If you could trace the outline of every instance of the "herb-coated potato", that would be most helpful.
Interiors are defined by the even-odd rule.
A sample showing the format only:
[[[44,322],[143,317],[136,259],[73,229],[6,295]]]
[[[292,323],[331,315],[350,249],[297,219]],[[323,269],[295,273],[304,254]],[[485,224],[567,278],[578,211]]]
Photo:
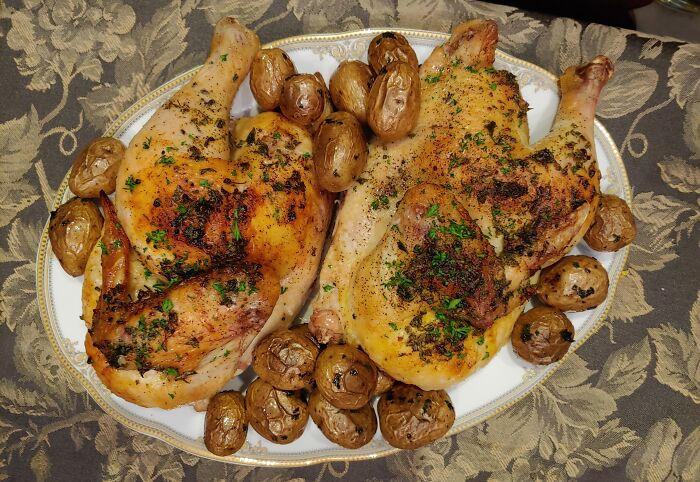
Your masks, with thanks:
[[[227,456],[239,450],[246,440],[248,425],[244,398],[240,393],[233,391],[225,391],[216,394],[209,402],[205,418],[204,444],[209,451],[220,456]]]
[[[376,415],[372,406],[368,404],[354,410],[340,409],[331,404],[318,390],[314,390],[309,397],[308,407],[310,416],[325,436],[331,441],[345,448],[359,448],[371,441],[377,429]]]
[[[367,103],[370,91],[374,78],[372,71],[368,65],[358,60],[346,60],[340,64],[330,80],[330,93],[333,103],[338,110],[349,112],[357,118],[360,122],[367,123]]]
[[[72,276],[83,275],[89,255],[95,244],[100,239],[103,223],[103,218],[98,208],[92,201],[78,198],[73,198],[51,213],[51,218],[49,226],[49,235],[52,249],[65,271]]]
[[[593,223],[585,235],[584,239],[592,249],[599,251],[616,251],[631,243],[636,236],[636,226],[634,218],[628,205],[623,199],[613,195],[601,195],[600,202]]]
[[[102,137],[94,140],[77,156],[72,166],[69,178],[69,189],[77,196],[84,198],[97,198],[101,190],[109,194],[115,192],[117,172],[125,152],[125,146],[117,139],[110,137]]]
[[[574,328],[570,321],[561,310],[552,307],[540,306],[527,311],[519,317],[514,326],[511,337],[513,347],[519,356],[532,363],[544,365],[558,361],[565,355],[574,339]]]
[[[253,361],[252,366],[259,377],[276,388],[283,390],[298,390],[304,388],[310,388],[313,380],[314,368],[319,351],[318,346],[298,330],[289,330],[283,329],[271,333],[261,340],[253,352]]]
[[[259,378],[248,386],[245,397],[246,410],[250,424],[262,437],[279,444],[287,444],[299,438],[303,433],[308,421],[308,414],[307,405],[302,399],[299,391],[292,391],[278,390],[268,383]]]
[[[454,408],[448,395],[444,390],[424,391],[414,386],[398,383],[392,389],[380,397],[377,408],[379,417],[380,429],[385,440],[394,447],[405,449],[414,449],[430,443],[442,437],[453,425],[455,418]]]
[[[418,61],[415,52],[405,37],[399,33],[395,32],[385,32],[374,37],[368,46],[368,57],[369,63],[374,72],[378,74],[391,63],[399,61],[405,62],[409,64],[416,70],[418,70]]]
[[[280,102],[280,108],[283,115],[297,124],[304,126],[310,126],[323,114],[325,106],[325,98],[324,87],[313,74],[297,74],[286,79],[283,85]]]
[[[367,404],[376,387],[377,379],[377,368],[368,356],[358,349],[349,345],[329,345],[318,357],[314,373],[314,377],[318,389],[328,401],[338,408],[347,409],[357,409]]]
[[[357,119],[350,113],[339,111],[331,114],[323,121],[315,135],[313,153],[316,174],[322,188],[331,192],[339,192],[348,189],[357,176],[363,171],[367,161],[368,151],[362,127]]]
[[[285,80],[290,76],[296,74],[296,69],[292,61],[284,51],[278,48],[262,49],[258,52],[251,65],[250,78],[250,87],[256,101],[262,110],[268,111],[277,108],[280,103],[282,88]]]
[[[388,141],[397,140],[407,135],[416,125],[420,107],[420,81],[417,70],[405,62],[392,62],[386,69],[385,73],[381,74],[376,78],[369,95],[367,109],[367,117],[368,125],[377,136],[383,140]]]
[[[604,301],[607,295],[609,283],[607,271],[595,258],[577,255],[578,256],[566,256],[553,265],[546,268],[542,271],[537,289],[538,297],[543,303],[560,309],[564,311],[583,311],[597,306]]]
[[[378,370],[377,380],[377,384],[372,396],[378,396],[383,394],[390,390],[395,384],[395,380],[390,376],[382,370]]]

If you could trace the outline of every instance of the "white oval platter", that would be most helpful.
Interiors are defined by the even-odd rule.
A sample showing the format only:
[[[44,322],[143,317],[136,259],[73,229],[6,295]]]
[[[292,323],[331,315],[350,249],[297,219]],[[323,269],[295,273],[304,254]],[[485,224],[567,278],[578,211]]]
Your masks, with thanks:
[[[80,317],[82,277],[73,278],[65,273],[51,251],[46,228],[39,247],[37,269],[37,289],[41,314],[47,335],[61,362],[82,384],[99,405],[123,424],[137,431],[160,439],[192,454],[232,463],[272,466],[298,466],[338,460],[349,461],[381,457],[398,451],[382,440],[379,430],[372,442],[357,450],[344,449],[328,441],[311,421],[302,437],[289,445],[276,445],[262,438],[251,427],[246,443],[240,451],[228,457],[218,457],[207,451],[202,440],[205,415],[188,406],[167,410],[142,408],[111,394],[99,380],[87,360],[84,348],[86,328]],[[550,376],[562,362],[544,367],[536,367],[522,361],[506,345],[488,365],[461,383],[448,390],[456,410],[456,420],[448,436],[459,432],[511,406]],[[341,60],[353,58],[365,60],[368,42],[382,30],[373,29],[333,35],[312,35],[282,39],[265,46],[282,48],[288,52],[300,72],[321,71],[327,82]],[[530,106],[528,117],[532,143],[544,136],[551,126],[559,101],[556,78],[546,70],[498,51],[495,68],[509,70],[517,76],[523,96]],[[576,338],[570,353],[587,340],[600,326],[611,302],[628,253],[627,248],[615,253],[592,252],[583,242],[573,252],[595,256],[607,269],[610,279],[610,293],[605,303],[591,311],[568,314],[576,329]],[[197,69],[193,69],[168,82],[147,95],[122,114],[105,132],[127,144],[157,108],[192,77]],[[628,179],[619,154],[608,132],[596,120],[595,145],[602,176],[601,190],[631,201]],[[433,49],[448,38],[447,33],[394,29],[404,34],[413,46],[421,62]],[[236,97],[231,113],[232,117],[258,113],[247,79]],[[67,175],[58,191],[54,208],[73,196],[67,189]],[[251,379],[247,372],[228,383],[228,387],[240,389]]]

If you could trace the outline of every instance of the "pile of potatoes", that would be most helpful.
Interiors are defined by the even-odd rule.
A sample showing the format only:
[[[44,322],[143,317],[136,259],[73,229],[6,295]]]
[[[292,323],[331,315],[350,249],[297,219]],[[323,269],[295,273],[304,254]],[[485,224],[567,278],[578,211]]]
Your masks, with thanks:
[[[405,37],[398,33],[384,32],[370,42],[368,50],[369,65],[357,60],[343,61],[330,79],[329,90],[320,74],[299,74],[289,56],[280,49],[263,49],[257,54],[251,69],[250,85],[255,99],[262,110],[273,110],[278,108],[283,115],[292,121],[308,128],[314,135],[314,165],[320,185],[327,191],[340,192],[348,189],[364,169],[368,154],[365,130],[370,129],[381,141],[392,141],[405,137],[416,127],[420,104],[420,85],[417,56]]]
[[[321,347],[303,323],[290,329],[276,331],[261,340],[254,350],[252,365],[258,377],[248,386],[244,396],[234,391],[221,392],[210,400],[206,413],[204,441],[207,448],[214,454],[225,456],[236,452],[245,442],[248,424],[263,437],[275,443],[287,444],[301,437],[310,417],[329,440],[345,448],[360,448],[371,441],[379,425],[384,439],[393,446],[401,448],[416,448],[442,437],[453,424],[456,415],[446,391],[424,391],[412,386],[396,382],[378,368],[364,352],[350,345],[337,344]],[[377,406],[379,423],[372,402],[374,397],[380,397]]]

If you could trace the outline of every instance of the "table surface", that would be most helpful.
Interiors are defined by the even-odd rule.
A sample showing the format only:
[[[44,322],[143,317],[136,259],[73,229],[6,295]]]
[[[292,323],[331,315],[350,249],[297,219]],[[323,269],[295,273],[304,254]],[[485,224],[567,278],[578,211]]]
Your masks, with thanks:
[[[341,0],[301,2],[189,0],[139,2],[88,0],[25,1],[9,1],[0,7],[0,75],[3,91],[0,131],[0,478],[51,480],[218,480],[317,480],[347,477],[351,480],[563,480],[571,478],[610,480],[700,480],[700,161],[700,46],[568,19],[544,17],[505,6],[455,0]],[[606,89],[600,118],[620,148],[633,188],[633,210],[639,231],[604,327],[563,364],[554,376],[513,407],[460,434],[415,451],[408,451],[376,461],[329,464],[286,470],[232,466],[197,458],[121,426],[93,404],[82,388],[61,369],[47,341],[39,318],[35,285],[36,247],[56,190],[79,148],[101,133],[120,112],[156,86],[203,61],[214,23],[221,15],[233,15],[258,32],[263,42],[297,34],[394,26],[449,31],[455,21],[476,17],[497,19],[501,30],[500,49],[557,73],[602,52],[615,62],[615,76]]]

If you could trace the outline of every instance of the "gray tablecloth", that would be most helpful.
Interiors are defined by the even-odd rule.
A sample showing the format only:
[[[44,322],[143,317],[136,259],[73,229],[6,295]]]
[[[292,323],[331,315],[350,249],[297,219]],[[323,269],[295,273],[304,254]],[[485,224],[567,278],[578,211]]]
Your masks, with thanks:
[[[700,46],[561,18],[548,18],[504,6],[454,0],[227,1],[197,0],[137,2],[97,0],[13,0],[0,7],[0,77],[2,84],[0,123],[0,334],[0,479],[77,480],[119,479],[132,480],[230,479],[237,480],[316,480],[346,477],[351,480],[562,480],[572,478],[607,480],[700,480],[700,257],[698,232],[700,217]],[[78,148],[100,134],[119,113],[150,90],[203,60],[215,20],[224,15],[235,15],[267,41],[303,33],[397,26],[448,31],[454,22],[473,17],[496,18],[501,28],[500,49],[556,72],[602,52],[616,63],[615,77],[607,88],[598,114],[620,148],[633,188],[633,211],[640,229],[604,327],[561,366],[554,376],[520,402],[480,425],[421,449],[374,461],[328,464],[289,470],[232,466],[200,459],[123,427],[101,411],[59,365],[43,331],[35,293],[36,248],[56,190]]]

